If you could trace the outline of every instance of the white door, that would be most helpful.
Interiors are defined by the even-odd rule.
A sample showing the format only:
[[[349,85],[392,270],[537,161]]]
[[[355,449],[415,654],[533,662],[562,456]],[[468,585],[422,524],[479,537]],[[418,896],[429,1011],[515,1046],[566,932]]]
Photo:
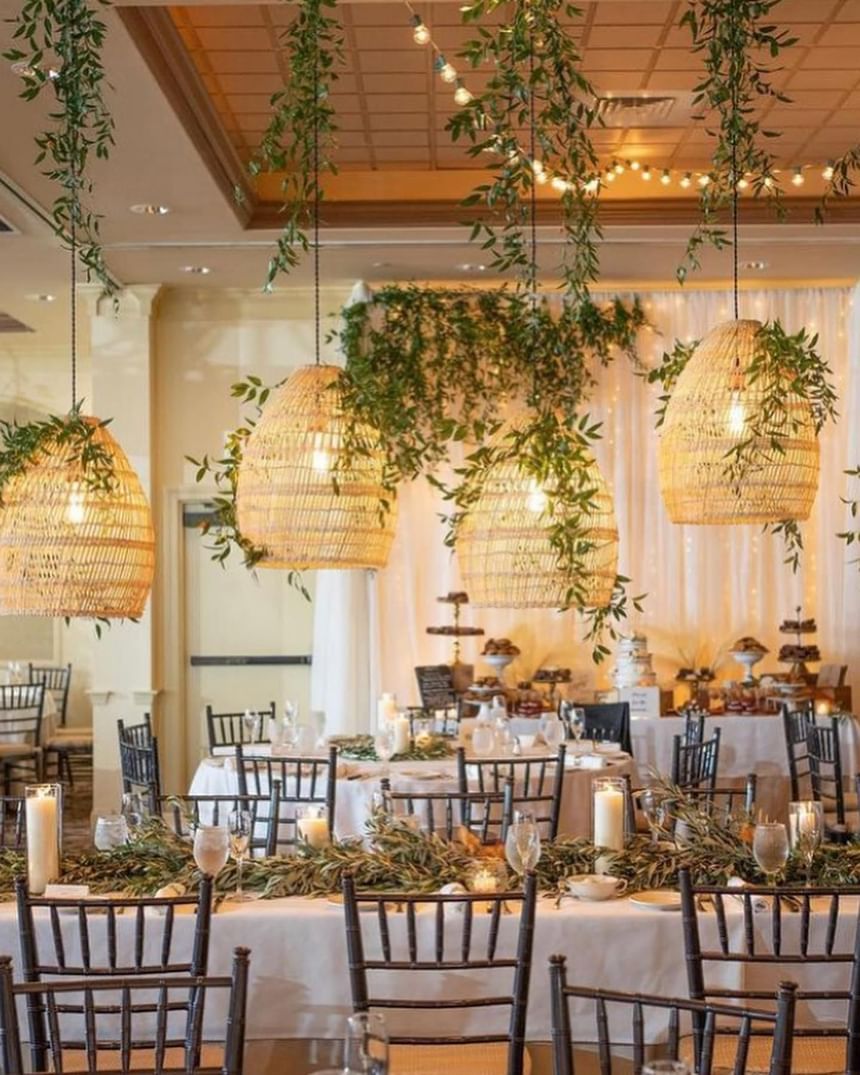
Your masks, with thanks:
[[[242,564],[241,556],[233,551],[223,565],[213,561],[209,543],[196,527],[204,505],[187,504],[184,509],[186,646],[190,665],[186,670],[187,755],[190,781],[198,762],[208,749],[204,707],[209,703],[217,713],[263,707],[274,701],[281,712],[286,698],[298,702],[302,719],[310,720],[310,667],[313,631],[313,604],[287,582],[286,571],[259,569],[251,573]],[[303,582],[313,597],[314,572],[306,573]]]

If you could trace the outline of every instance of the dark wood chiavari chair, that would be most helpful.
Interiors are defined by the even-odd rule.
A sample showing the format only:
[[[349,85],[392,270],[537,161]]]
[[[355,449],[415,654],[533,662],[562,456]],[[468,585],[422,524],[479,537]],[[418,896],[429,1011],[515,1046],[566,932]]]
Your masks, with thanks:
[[[620,744],[620,749],[632,755],[632,745],[630,729],[630,713],[629,702],[607,703],[587,704],[580,707],[584,712],[584,738],[607,742],[616,742]]]
[[[553,839],[557,836],[565,770],[566,747],[562,743],[555,757],[479,758],[466,758],[465,748],[457,748],[458,787],[461,792],[502,793],[508,780],[513,783],[513,809],[530,812],[541,829],[542,839]]]
[[[691,788],[681,789],[683,799],[696,807],[700,812],[705,813],[722,823],[726,823],[730,820],[754,816],[757,790],[757,774],[751,773],[746,776],[743,787],[717,785],[712,788]],[[629,831],[648,832],[648,827],[644,815],[642,797],[652,789],[649,788],[631,789],[628,799],[628,825]],[[664,798],[669,799],[671,808],[672,795],[668,791]],[[630,776],[624,777],[630,787]]]
[[[0,763],[2,763],[4,794],[10,796],[13,781],[40,780],[44,771],[42,741],[42,727],[45,686],[39,683],[0,686]]]
[[[408,707],[407,712],[410,725],[410,736],[414,738],[418,729],[418,721],[430,721],[432,734],[450,739],[457,738],[459,734],[459,711],[456,705],[442,709],[435,710],[422,707]]]
[[[206,716],[210,754],[217,748],[232,748],[238,745],[249,745],[269,743],[268,722],[276,717],[276,702],[270,702],[267,706],[253,710],[261,716],[256,738],[250,739],[243,719],[244,712],[231,712],[215,713],[210,705],[206,705]]]
[[[127,727],[122,720],[118,720],[118,733],[122,786],[124,793],[138,792],[145,798],[148,809],[153,813],[157,812],[161,793],[160,770],[157,739],[152,732],[150,714],[144,714],[143,723]]]
[[[43,683],[54,702],[59,720],[58,725],[44,743],[45,767],[49,771],[53,759],[59,780],[67,779],[70,786],[74,785],[72,758],[86,759],[87,766],[92,764],[93,746],[93,730],[91,726],[67,726],[68,704],[72,671],[71,662],[63,667],[37,666],[29,663],[29,682]]]
[[[844,830],[848,821],[848,813],[852,815],[851,821],[856,824],[857,819],[858,801],[856,794],[845,791],[840,738],[840,723],[838,717],[832,717],[824,724],[811,723],[807,730],[807,756],[812,795],[814,800],[822,803],[827,830]]]
[[[673,737],[673,751],[671,773],[671,780],[674,785],[685,790],[690,789],[712,789],[716,787],[718,769],[721,731],[719,727],[713,729],[713,736],[707,740],[686,744],[680,734]]]
[[[484,844],[503,842],[513,818],[513,780],[505,780],[502,792],[422,792],[392,790],[389,778],[383,778],[380,783],[387,811],[394,817],[405,815],[417,816],[424,830],[450,841],[454,840],[460,828],[466,829]]]
[[[352,876],[344,876],[343,889],[348,959],[353,1008],[357,1013],[373,1010],[409,1012],[407,1035],[389,1031],[391,1072],[446,1072],[450,1075],[524,1075],[525,1031],[537,891],[535,875],[529,874],[521,893],[444,895],[357,893]],[[415,1015],[422,1011],[438,1018],[440,1011],[485,1009],[506,1007],[510,1013],[507,1027],[498,1032],[461,1036],[416,1033],[421,1027]],[[445,975],[446,999],[424,1000],[414,997],[409,985],[425,972]],[[505,911],[520,911],[515,939],[510,931],[507,944],[501,924]],[[475,972],[495,989],[497,979],[499,993],[478,995],[475,988]],[[371,984],[380,980],[381,993]],[[378,954],[368,959],[366,949]]]
[[[684,714],[685,720],[683,738],[685,745],[690,745],[694,743],[701,743],[704,739],[706,714],[702,711],[697,709],[689,709]]]
[[[11,957],[0,955],[0,1054],[4,1075],[50,1072],[60,1075],[67,1071],[89,1074],[142,1072],[154,1075],[183,1072],[187,1075],[238,1075],[242,1074],[248,987],[249,949],[235,948],[231,976],[190,976],[163,972],[153,977],[123,975],[108,979],[62,979],[49,982],[14,983]],[[41,1014],[40,1036],[30,1047],[45,1061],[41,1067],[26,1066],[16,1001],[23,999],[29,1012],[37,1005]],[[205,1007],[223,999],[226,1010],[224,1045],[215,1045],[203,1041],[203,1022]]]
[[[299,839],[296,813],[298,806],[317,804],[326,808],[329,832],[333,837],[336,796],[337,747],[330,747],[326,757],[268,757],[246,755],[241,744],[235,747],[235,762],[237,773],[240,796],[267,797],[275,781],[279,782],[280,788],[277,818],[269,843],[270,854],[293,850]]]
[[[212,879],[203,877],[197,894],[168,897],[117,897],[90,899],[50,898],[30,894],[25,878],[18,878],[15,884],[23,979],[27,982],[45,984],[56,978],[77,977],[117,979],[126,976],[176,975],[201,976],[207,972],[212,906]],[[28,1015],[33,1069],[42,1071],[47,1059],[42,1046],[46,1040],[45,1011],[37,990],[28,994]],[[190,908],[196,912],[193,938],[187,952],[178,951],[181,944],[175,928],[177,909]],[[49,919],[48,958],[41,957],[35,912]],[[104,957],[96,957],[101,936],[105,938]],[[38,931],[44,945],[46,931]]]
[[[0,801],[0,849],[22,850],[26,845],[26,829],[25,798],[21,796],[1,796]],[[62,827],[62,815],[58,821]]]
[[[695,1070],[698,1075],[707,1075],[723,1070],[715,1060],[715,1046],[719,1023],[723,1033],[732,1033],[736,1041],[737,1063],[733,1065],[732,1075],[745,1075],[751,1040],[756,1033],[766,1033],[773,1044],[769,1065],[765,1070],[771,1075],[790,1075],[796,987],[792,982],[781,982],[776,992],[776,1011],[764,1011],[749,1007],[567,985],[565,956],[556,955],[550,958],[550,976],[554,1075],[574,1075],[575,1065],[569,1005],[571,1000],[581,1009],[588,1001],[593,1002],[597,1049],[597,1069],[601,1075],[613,1075],[616,1065],[629,1074],[638,1075],[647,1063],[650,1049],[659,1049],[659,1059],[679,1060],[685,1051],[681,1018],[694,1018],[701,1026]],[[665,1040],[661,1037],[659,1046],[649,1046],[645,1034],[646,1017],[652,1017],[665,1012]],[[610,1028],[623,1018],[625,1028],[621,1041],[613,1041]],[[613,1045],[622,1045],[624,1056],[613,1056]],[[593,1059],[588,1057],[587,1071],[593,1070]],[[632,1058],[628,1055],[632,1043]]]
[[[772,1002],[776,994],[776,982],[770,989],[762,985],[762,975],[753,973],[770,968],[778,975],[788,968],[794,977],[810,967],[809,988],[804,984],[796,992],[798,1006],[827,1001],[844,1004],[844,1015],[839,1019],[794,1026],[794,1062],[799,1072],[843,1072],[854,1075],[860,1072],[860,911],[851,909],[850,942],[843,946],[836,945],[841,904],[845,897],[860,897],[860,887],[772,887],[736,888],[726,885],[694,885],[687,869],[679,873],[686,965],[691,999],[708,1002]],[[754,988],[715,986],[708,981],[708,967],[724,968],[733,963],[758,985]],[[816,968],[844,965],[846,984],[841,990],[824,990],[814,981]],[[748,1070],[767,1071],[771,1039],[759,1036],[751,1044],[747,1064]],[[731,1037],[717,1036],[714,1061],[718,1067],[731,1068],[735,1045]],[[717,947],[703,947],[699,916],[708,917],[716,915]],[[741,905],[742,929],[734,928],[726,910]],[[813,903],[827,900],[826,911],[814,910]],[[693,1019],[694,1031],[700,1035],[703,1021]]]
[[[806,793],[809,786],[810,777],[807,744],[808,729],[815,723],[813,702],[803,704],[800,709],[793,709],[789,703],[781,704],[781,710],[786,748],[792,801],[798,801],[807,797]],[[804,782],[803,793],[800,783]]]
[[[263,857],[274,853],[281,793],[278,779],[272,781],[268,795],[203,795],[162,796],[159,801],[160,815],[167,825],[179,837],[192,840],[195,829],[201,825],[227,826],[231,812],[242,810],[250,814],[252,835],[247,849],[252,857]]]

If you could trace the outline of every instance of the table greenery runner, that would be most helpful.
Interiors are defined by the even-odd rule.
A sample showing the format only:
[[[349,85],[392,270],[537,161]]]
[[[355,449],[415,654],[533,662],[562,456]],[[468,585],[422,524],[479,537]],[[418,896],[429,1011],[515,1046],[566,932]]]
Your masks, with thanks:
[[[352,736],[335,736],[330,739],[330,744],[337,747],[339,757],[352,760],[380,761],[375,749],[373,736],[364,734]],[[408,751],[393,755],[392,761],[418,761],[439,760],[451,757],[454,753],[449,744],[444,738],[432,735],[427,743],[421,744],[413,739]]]
[[[379,813],[368,822],[366,841],[354,838],[317,849],[302,845],[293,856],[249,860],[244,867],[243,886],[265,897],[318,896],[339,892],[345,871],[352,872],[360,889],[432,892],[451,882],[467,883],[477,858],[465,845],[427,836]],[[544,845],[536,872],[542,892],[559,893],[566,877],[576,873],[593,872],[597,855],[608,861],[611,874],[627,879],[629,892],[676,885],[679,868],[688,867],[698,883],[723,883],[735,876],[755,885],[765,882],[751,851],[753,825],[747,817],[722,821],[705,812],[678,789],[663,785],[673,800],[672,816],[686,825],[686,838],[673,842],[666,838],[655,845],[649,836],[635,835],[622,852],[599,851],[586,839],[561,837]],[[88,884],[93,893],[120,892],[137,895],[153,894],[168,884],[179,883],[192,891],[200,881],[189,840],[179,837],[158,819],[150,819],[134,833],[129,843],[111,851],[76,854],[63,858],[62,879],[65,883]],[[814,886],[860,885],[860,844],[824,845],[816,851],[809,877]],[[10,894],[16,877],[26,872],[26,856],[21,852],[0,849],[0,892]],[[229,862],[216,879],[216,891],[222,899],[236,888],[236,866]],[[807,883],[806,865],[793,854],[786,867],[785,883]],[[501,849],[496,846],[478,851],[476,856],[500,857]]]

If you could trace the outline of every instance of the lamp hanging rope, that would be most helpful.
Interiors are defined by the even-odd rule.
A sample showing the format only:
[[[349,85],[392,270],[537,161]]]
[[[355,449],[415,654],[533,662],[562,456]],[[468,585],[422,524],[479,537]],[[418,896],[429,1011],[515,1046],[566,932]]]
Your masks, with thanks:
[[[365,449],[349,461],[342,458],[345,425],[340,367],[321,363],[320,299],[320,208],[319,125],[315,114],[313,129],[313,152],[314,364],[297,368],[273,394],[243,449],[236,490],[237,521],[242,536],[266,552],[258,566],[299,570],[335,568],[380,568],[386,564],[394,534],[395,508],[383,486],[383,453],[375,449],[376,435],[369,427],[357,431]],[[313,65],[314,105],[319,106],[319,51],[317,46]]]
[[[107,429],[107,423],[81,414],[77,394],[77,270],[81,175],[73,164],[68,194],[70,269],[70,355],[71,407],[69,414],[24,426],[4,425],[0,513],[0,614],[105,619],[139,617],[143,612],[154,576],[155,542],[150,509],[139,480],[125,454]],[[70,25],[63,26],[62,66],[57,79],[59,100],[81,98],[75,86],[65,84],[81,76],[74,52],[77,9],[73,3],[66,12]],[[65,111],[65,121],[69,123],[73,162],[76,158],[77,121]]]

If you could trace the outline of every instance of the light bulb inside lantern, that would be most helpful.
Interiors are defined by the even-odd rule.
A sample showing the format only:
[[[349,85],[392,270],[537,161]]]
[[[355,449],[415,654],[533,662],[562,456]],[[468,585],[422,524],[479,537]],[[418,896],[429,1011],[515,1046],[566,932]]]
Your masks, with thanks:
[[[421,45],[425,45],[429,43],[430,39],[430,30],[420,21],[415,27],[413,31],[413,39],[416,44]]]
[[[68,522],[73,525],[79,525],[84,522],[86,512],[85,495],[84,491],[80,489],[74,488],[70,491],[66,511],[66,517]]]
[[[740,390],[736,389],[731,392],[728,420],[729,431],[735,435],[740,435],[744,433],[746,416],[745,409]]]
[[[330,469],[331,460],[328,451],[324,448],[317,447],[313,449],[312,456],[312,467],[315,472],[322,474],[327,473]]]
[[[529,486],[529,491],[527,501],[528,509],[536,514],[541,514],[546,510],[547,504],[547,498],[546,494],[535,479],[531,479]]]

